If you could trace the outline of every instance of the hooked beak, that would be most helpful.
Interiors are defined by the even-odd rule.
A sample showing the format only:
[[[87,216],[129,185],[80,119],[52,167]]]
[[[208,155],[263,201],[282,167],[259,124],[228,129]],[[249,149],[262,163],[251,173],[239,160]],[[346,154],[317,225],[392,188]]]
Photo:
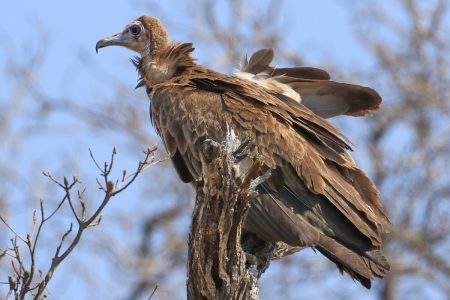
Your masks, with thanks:
[[[96,51],[98,54],[98,49],[113,45],[121,46],[125,46],[133,41],[133,40],[132,36],[127,35],[122,32],[123,33],[119,33],[112,35],[112,36],[101,39],[96,43]]]

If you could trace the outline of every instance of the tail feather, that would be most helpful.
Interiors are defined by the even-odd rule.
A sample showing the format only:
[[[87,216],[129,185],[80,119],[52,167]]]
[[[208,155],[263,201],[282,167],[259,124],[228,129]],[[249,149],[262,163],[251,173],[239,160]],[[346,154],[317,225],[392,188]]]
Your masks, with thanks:
[[[371,288],[371,280],[374,277],[382,278],[390,268],[386,258],[382,255],[381,251],[377,250],[368,251],[363,254],[360,254],[346,247],[335,240],[327,236],[322,236],[318,244],[315,248],[336,264],[341,273],[344,271],[350,275],[354,279],[360,282],[365,287],[369,289]]]

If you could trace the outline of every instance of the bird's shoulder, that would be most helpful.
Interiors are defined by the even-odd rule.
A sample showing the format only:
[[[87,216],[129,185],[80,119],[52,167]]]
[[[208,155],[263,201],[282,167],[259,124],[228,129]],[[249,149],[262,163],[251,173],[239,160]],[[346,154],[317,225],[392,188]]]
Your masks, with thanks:
[[[257,116],[263,114],[269,114],[273,119],[294,129],[297,133],[310,140],[313,139],[316,143],[340,152],[351,149],[351,142],[334,126],[301,104],[296,103],[295,105],[288,101],[283,101],[283,96],[253,82],[233,76],[226,75],[199,65],[195,65],[188,72],[163,83],[156,85],[152,91],[152,99],[157,102],[178,106],[185,105],[187,101],[193,106],[208,106],[210,102],[219,103],[226,109],[233,113]]]

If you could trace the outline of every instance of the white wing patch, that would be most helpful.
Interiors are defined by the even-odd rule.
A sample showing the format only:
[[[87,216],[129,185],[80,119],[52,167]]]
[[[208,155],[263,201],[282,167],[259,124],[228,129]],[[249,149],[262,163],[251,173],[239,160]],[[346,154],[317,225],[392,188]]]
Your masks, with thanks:
[[[279,82],[271,78],[265,73],[254,74],[238,70],[234,72],[235,76],[241,79],[250,81],[255,83],[269,90],[273,90],[286,96],[300,103],[301,103],[301,97],[299,93],[298,93],[289,86],[285,84]]]

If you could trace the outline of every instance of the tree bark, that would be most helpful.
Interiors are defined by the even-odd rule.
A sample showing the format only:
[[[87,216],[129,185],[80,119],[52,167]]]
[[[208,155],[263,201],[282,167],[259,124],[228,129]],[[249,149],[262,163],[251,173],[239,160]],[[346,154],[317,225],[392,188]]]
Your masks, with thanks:
[[[259,290],[257,284],[258,277],[267,267],[271,257],[261,257],[265,265],[261,268],[259,263],[258,268],[261,272],[255,272],[255,266],[246,261],[246,257],[256,257],[243,251],[241,245],[241,231],[251,200],[256,195],[255,188],[268,174],[258,177],[261,172],[261,162],[253,151],[251,143],[243,142],[241,145],[231,131],[224,145],[210,140],[205,140],[202,151],[203,155],[202,161],[203,177],[197,182],[196,189],[197,194],[189,239],[188,262],[188,277],[187,286],[189,299],[259,299]],[[255,261],[260,261],[257,256]]]

